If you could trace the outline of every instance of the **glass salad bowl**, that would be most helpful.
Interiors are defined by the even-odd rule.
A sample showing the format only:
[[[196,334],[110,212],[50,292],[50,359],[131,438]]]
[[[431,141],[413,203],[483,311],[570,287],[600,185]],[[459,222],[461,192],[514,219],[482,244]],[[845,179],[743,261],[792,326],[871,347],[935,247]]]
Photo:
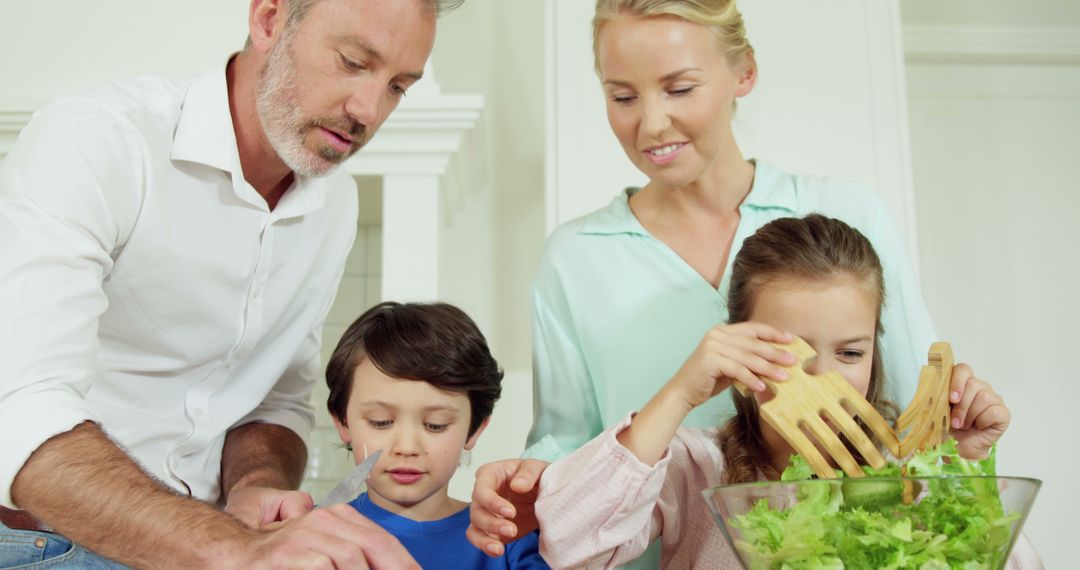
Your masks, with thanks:
[[[701,491],[719,527],[746,569],[884,568],[932,570],[953,568],[976,569],[1003,569],[1042,483],[1038,479],[992,476],[940,476],[936,477],[873,477],[850,479],[782,481],[738,484],[711,488]]]

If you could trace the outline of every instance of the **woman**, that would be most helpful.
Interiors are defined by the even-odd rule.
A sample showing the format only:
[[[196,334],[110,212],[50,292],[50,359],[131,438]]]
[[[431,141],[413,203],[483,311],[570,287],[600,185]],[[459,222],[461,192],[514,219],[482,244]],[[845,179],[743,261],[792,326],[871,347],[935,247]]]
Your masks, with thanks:
[[[882,203],[872,192],[823,179],[789,175],[761,160],[747,160],[738,147],[730,126],[736,99],[752,92],[757,78],[756,62],[739,12],[731,0],[598,0],[593,24],[596,65],[606,99],[609,124],[630,160],[650,179],[646,187],[620,192],[609,206],[561,226],[549,238],[533,288],[535,415],[526,456],[550,461],[566,455],[646,403],[655,390],[680,367],[708,329],[727,321],[726,300],[731,261],[745,238],[770,220],[817,212],[843,220],[868,237],[881,257],[889,297],[882,320],[885,332],[881,349],[894,392],[889,398],[903,405],[910,400],[927,349],[935,337],[900,234]],[[506,482],[517,476],[523,480],[513,488],[525,493],[544,465],[511,460],[479,470],[473,508],[473,543],[492,552],[500,551],[492,537],[509,537],[532,526],[530,496],[510,497],[518,509],[497,496],[510,494]],[[733,413],[729,398],[715,398],[689,415],[683,425],[708,427]]]

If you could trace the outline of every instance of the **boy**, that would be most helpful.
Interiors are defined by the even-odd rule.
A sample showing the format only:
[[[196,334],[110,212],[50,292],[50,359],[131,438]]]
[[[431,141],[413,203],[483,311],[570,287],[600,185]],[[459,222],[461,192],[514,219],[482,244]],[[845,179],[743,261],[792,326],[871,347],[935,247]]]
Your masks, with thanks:
[[[538,534],[534,532],[508,545],[505,556],[494,560],[472,546],[464,535],[469,523],[468,504],[449,497],[447,485],[459,464],[462,450],[471,450],[488,424],[495,401],[500,397],[502,374],[476,324],[460,309],[444,303],[425,304],[384,302],[366,311],[343,335],[328,364],[326,377],[330,391],[327,405],[343,442],[355,453],[358,464],[369,451],[384,450],[367,481],[367,491],[350,504],[399,539],[423,568],[549,568],[538,553]]]

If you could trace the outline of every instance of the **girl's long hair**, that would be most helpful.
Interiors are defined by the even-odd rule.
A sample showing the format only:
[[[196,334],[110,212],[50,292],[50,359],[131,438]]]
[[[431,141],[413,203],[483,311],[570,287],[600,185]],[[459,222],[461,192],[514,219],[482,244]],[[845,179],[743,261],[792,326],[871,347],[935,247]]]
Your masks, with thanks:
[[[728,297],[729,323],[748,321],[758,292],[769,283],[779,279],[818,281],[847,276],[854,278],[878,299],[875,347],[872,358],[872,367],[867,399],[891,424],[899,413],[895,405],[885,399],[884,372],[878,342],[882,333],[881,312],[885,297],[882,267],[879,259],[868,239],[857,230],[842,221],[815,214],[802,218],[781,218],[764,225],[753,235],[745,240],[734,260]],[[742,396],[735,390],[730,390],[737,414],[721,428],[718,440],[724,459],[724,479],[727,484],[756,481],[761,478],[778,479],[779,475],[770,458],[760,427],[761,416],[754,395]],[[863,462],[857,451],[849,447],[858,461]]]

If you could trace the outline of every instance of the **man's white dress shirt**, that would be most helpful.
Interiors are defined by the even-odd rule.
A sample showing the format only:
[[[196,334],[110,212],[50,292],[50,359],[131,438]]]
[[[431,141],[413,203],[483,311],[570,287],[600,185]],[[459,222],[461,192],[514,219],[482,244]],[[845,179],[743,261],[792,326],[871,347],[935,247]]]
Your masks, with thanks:
[[[48,439],[88,420],[95,421],[150,473],[178,491],[212,502],[219,497],[220,458],[226,431],[240,424],[258,420],[288,427],[306,439],[314,419],[308,396],[320,374],[320,331],[336,291],[355,234],[357,210],[355,183],[342,169],[320,179],[299,177],[273,211],[243,176],[228,101],[224,66],[188,82],[143,77],[82,96],[65,98],[34,114],[0,169],[0,504],[13,508],[10,484],[32,452]]]

